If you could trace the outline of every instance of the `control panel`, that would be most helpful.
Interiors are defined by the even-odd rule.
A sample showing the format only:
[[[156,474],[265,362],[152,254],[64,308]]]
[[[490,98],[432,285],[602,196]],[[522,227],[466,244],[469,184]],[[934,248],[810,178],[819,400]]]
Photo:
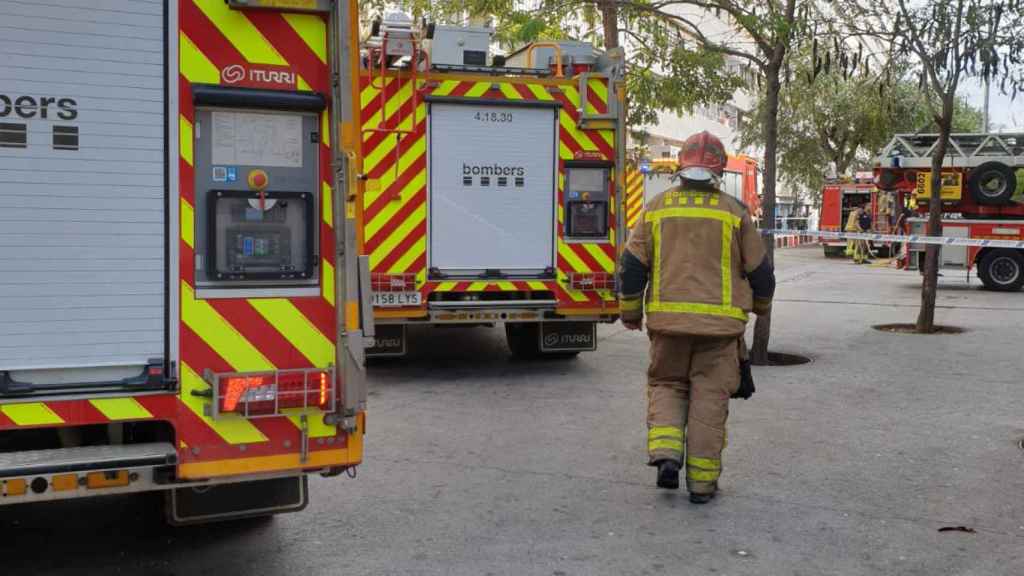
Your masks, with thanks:
[[[611,183],[611,166],[603,163],[587,163],[566,162],[566,189],[564,198],[565,226],[565,236],[567,240],[578,240],[583,241],[607,238],[610,216],[609,211]]]

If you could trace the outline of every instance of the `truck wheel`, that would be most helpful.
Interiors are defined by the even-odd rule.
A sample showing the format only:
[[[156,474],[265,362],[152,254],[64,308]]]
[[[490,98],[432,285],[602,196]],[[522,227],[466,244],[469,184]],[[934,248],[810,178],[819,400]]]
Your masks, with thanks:
[[[984,205],[1004,205],[1010,203],[1016,188],[1016,175],[1013,169],[999,162],[988,162],[970,171],[967,181],[967,187],[975,201]]]
[[[540,326],[538,323],[505,323],[506,338],[509,348],[513,357],[519,359],[534,359],[540,356],[540,334],[539,330]]]
[[[978,275],[985,287],[990,290],[999,291],[1018,291],[1024,284],[1024,258],[1019,251],[1008,249],[997,249],[989,252],[982,257],[978,265]]]

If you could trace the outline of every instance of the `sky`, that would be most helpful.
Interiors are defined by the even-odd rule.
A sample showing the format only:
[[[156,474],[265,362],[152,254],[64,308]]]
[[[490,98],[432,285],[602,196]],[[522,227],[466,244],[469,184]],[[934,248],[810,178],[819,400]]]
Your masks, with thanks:
[[[998,88],[992,87],[990,103],[991,126],[992,130],[1012,131],[1024,131],[1024,94],[1019,94],[1015,101],[1011,101],[1010,97],[999,92]],[[984,101],[984,90],[981,83],[972,79],[965,83],[961,92],[968,101],[979,109],[983,109]]]

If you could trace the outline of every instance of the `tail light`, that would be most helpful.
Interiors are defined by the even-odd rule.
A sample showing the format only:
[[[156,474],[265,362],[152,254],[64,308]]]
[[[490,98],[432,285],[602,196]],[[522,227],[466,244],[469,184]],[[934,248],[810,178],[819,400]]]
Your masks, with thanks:
[[[371,287],[374,292],[410,292],[416,290],[416,274],[396,274],[374,273],[371,276]]]
[[[613,291],[617,289],[616,279],[614,274],[605,272],[598,272],[594,273],[572,273],[568,276],[571,289],[585,291],[608,290]]]
[[[213,415],[231,413],[251,417],[280,415],[287,409],[316,409],[332,413],[334,406],[334,368],[325,370],[317,369],[284,370],[264,373],[243,373],[209,374],[207,378],[213,389]]]

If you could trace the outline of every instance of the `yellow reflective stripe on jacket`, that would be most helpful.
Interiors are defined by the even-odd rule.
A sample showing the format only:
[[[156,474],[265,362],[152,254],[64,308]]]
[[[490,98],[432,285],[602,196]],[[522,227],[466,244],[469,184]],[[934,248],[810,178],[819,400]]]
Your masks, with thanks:
[[[652,223],[653,255],[653,266],[651,282],[651,299],[647,309],[649,313],[656,312],[699,314],[734,318],[744,322],[748,321],[748,315],[740,308],[732,305],[732,293],[731,252],[734,229],[741,227],[741,217],[726,211],[712,208],[681,207],[655,209],[645,214],[645,221]],[[661,221],[667,218],[696,218],[717,220],[722,222],[721,290],[722,294],[721,305],[685,302],[666,302],[661,300],[660,284],[661,268]]]
[[[649,440],[653,440],[659,438],[670,438],[679,440],[683,440],[683,432],[680,428],[672,426],[654,426],[649,429],[648,436]]]
[[[681,440],[665,439],[659,439],[655,440],[649,440],[648,445],[648,450],[651,452],[658,450],[668,450],[681,453],[683,449],[683,444]]]
[[[721,471],[721,461],[717,459],[713,459],[696,457],[687,457],[686,461],[687,467],[687,477],[693,481],[702,482],[714,482],[719,478]]]

